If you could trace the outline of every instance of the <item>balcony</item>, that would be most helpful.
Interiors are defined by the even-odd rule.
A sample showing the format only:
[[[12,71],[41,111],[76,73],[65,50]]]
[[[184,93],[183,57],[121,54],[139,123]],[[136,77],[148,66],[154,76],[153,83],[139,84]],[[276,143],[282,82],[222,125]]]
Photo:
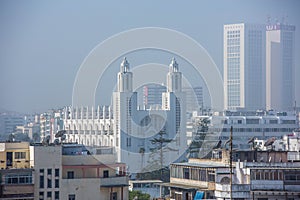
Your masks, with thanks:
[[[239,184],[237,185],[232,185],[232,197],[234,198],[238,198],[249,199],[250,197],[250,185],[244,184]],[[215,195],[217,198],[230,198],[230,185],[228,184],[229,185],[216,184],[216,188]]]
[[[276,191],[280,190],[280,191],[284,190],[284,186],[283,181],[279,180],[252,180],[251,183],[251,190],[263,190]]]
[[[115,187],[128,186],[129,180],[128,176],[118,176],[116,177],[100,178],[100,187]]]

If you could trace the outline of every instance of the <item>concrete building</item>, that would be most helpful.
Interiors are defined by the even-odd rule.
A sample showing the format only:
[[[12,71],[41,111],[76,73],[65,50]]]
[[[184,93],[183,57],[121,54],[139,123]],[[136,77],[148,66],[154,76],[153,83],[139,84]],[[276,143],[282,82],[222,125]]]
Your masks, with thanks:
[[[274,24],[270,24],[266,26],[266,93],[267,97],[266,102],[266,109],[288,110],[292,110],[294,106],[295,98],[295,43],[295,26],[279,23]]]
[[[29,168],[29,162],[30,158],[29,149],[29,143],[27,142],[4,142],[0,143],[0,169],[20,168]]]
[[[157,105],[161,105],[162,101],[162,93],[166,92],[166,86],[162,85],[154,84],[150,84],[143,86],[143,106],[145,106],[145,108],[149,109],[151,105],[152,106]]]
[[[285,161],[279,162],[275,159],[278,155],[274,154],[262,153],[262,155],[267,155],[267,158],[271,157],[271,159],[260,161],[260,156],[254,157],[246,157],[251,152],[235,152],[237,155],[233,162],[233,173],[231,177],[229,162],[229,151],[216,151],[218,157],[213,157],[210,159],[189,159],[189,161],[185,163],[173,163],[170,167],[170,183],[163,185],[170,187],[170,197],[177,200],[208,199],[218,199],[222,200],[227,199],[237,199],[241,200],[252,199],[256,200],[265,199],[271,200],[274,199],[300,199],[300,188],[299,184],[300,172],[299,168],[300,166],[299,162],[289,162]],[[237,159],[242,154],[245,156],[246,160],[242,162]]]
[[[117,90],[113,94],[112,108],[107,106],[95,108],[91,107],[73,108],[69,107],[64,110],[64,129],[67,131],[66,136],[66,142],[77,142],[89,146],[101,146],[112,147],[117,156],[119,162],[126,162],[130,172],[139,172],[145,168],[153,168],[152,164],[160,159],[159,149],[151,141],[159,136],[158,132],[164,132],[164,138],[171,140],[167,145],[165,143],[163,150],[165,154],[163,164],[165,166],[177,159],[187,148],[185,126],[186,122],[185,95],[182,91],[182,76],[177,63],[174,58],[170,65],[170,69],[167,75],[167,87],[166,91],[161,93],[161,100],[160,105],[146,107],[142,108],[138,106],[137,92],[134,92],[132,87],[133,81],[133,74],[130,70],[129,64],[125,57],[121,64],[120,71],[117,76]],[[152,149],[158,149],[155,153]],[[137,166],[136,163],[142,163]]]
[[[166,86],[162,85],[154,84],[149,84],[144,86],[143,87],[143,108],[144,106],[147,110],[148,109],[152,106],[159,105],[161,106],[162,100],[162,93],[166,92],[167,90]],[[186,98],[185,103],[186,101],[186,111],[191,113],[194,111],[199,111],[203,105],[203,91],[202,87],[198,86],[194,86],[196,87],[183,87],[182,90],[185,94]]]
[[[30,168],[29,147],[29,142],[4,142],[0,144],[0,178],[1,176],[0,183],[0,199],[6,200],[11,199],[19,200],[28,199],[34,199],[34,170]]]
[[[64,111],[64,120],[63,118],[64,130],[67,130],[66,137],[67,135],[66,141],[71,142],[75,142],[89,146],[114,146],[114,142],[113,127],[114,121],[112,115],[112,111],[111,107],[106,106],[100,107],[99,105],[96,109],[93,107],[84,107],[78,108],[66,107]]]
[[[6,113],[0,113],[0,139],[5,140],[6,140],[8,135],[15,132],[16,126],[20,126],[24,125],[24,116],[16,113],[12,113],[6,112],[8,113],[4,112]]]
[[[254,112],[228,112],[216,113],[210,116],[197,116],[196,112],[192,118],[192,125],[190,122],[189,127],[193,125],[193,129],[192,133],[193,137],[197,136],[197,132],[199,121],[202,119],[208,119],[209,122],[208,127],[208,133],[211,133],[211,139],[215,140],[216,145],[220,139],[223,144],[229,139],[231,125],[233,128],[233,139],[235,148],[244,149],[250,149],[251,145],[247,142],[252,138],[256,138],[260,140],[266,140],[273,137],[279,139],[285,135],[291,134],[295,130],[299,128],[298,118],[294,115],[289,113],[261,112],[260,111]]]
[[[129,183],[129,191],[140,191],[143,193],[149,194],[152,199],[161,197],[160,194],[162,193],[160,185],[163,182],[160,180],[130,180]]]
[[[183,87],[182,90],[185,93],[186,97],[186,111],[191,113],[194,111],[199,111],[203,109],[203,103],[204,105],[203,98],[203,91],[202,87],[198,86],[192,88],[190,87]]]
[[[67,199],[64,197],[60,195],[62,195],[60,191],[62,187],[61,183],[62,175],[62,150],[61,146],[44,146],[30,146],[30,166],[35,169],[35,173],[34,178],[35,182],[34,189],[35,199],[43,200],[46,199],[56,199],[54,200],[63,199]]]
[[[63,129],[63,125],[62,110],[58,110],[60,109],[56,110],[50,110],[47,112],[40,114],[39,122],[40,126],[40,133],[41,141],[46,140],[46,137],[49,136],[49,141],[52,142],[55,140],[55,135],[57,132],[58,131]]]
[[[34,189],[35,199],[70,199],[72,200],[79,199],[96,200],[94,199],[105,200],[128,200],[128,177],[126,173],[126,165],[123,163],[116,163],[114,159],[114,155],[92,155],[83,145],[73,144],[63,144],[65,145],[48,146],[42,145],[30,146],[31,166],[36,171],[34,178],[35,182]]]
[[[242,23],[238,24],[232,24],[224,25],[224,59],[223,63],[224,69],[224,80],[225,94],[224,105],[226,110],[244,109],[249,110],[265,109],[265,92],[266,88],[265,84],[265,64],[266,60],[265,58],[266,36],[265,25],[249,24]]]
[[[60,144],[56,145],[52,144],[44,145],[40,143],[30,147],[28,142],[5,142],[0,144],[0,166],[1,168],[0,173],[1,177],[0,182],[0,199],[12,199],[21,200],[26,199],[55,200],[64,199],[111,200],[128,200],[128,176],[126,172],[127,166],[123,163],[117,163],[115,155],[112,151],[107,151],[107,149],[99,149],[95,152],[90,152],[85,146],[76,144]]]
[[[119,161],[126,162],[131,172],[139,172],[144,168],[151,168],[153,171],[156,167],[151,165],[159,159],[159,151],[151,151],[155,147],[151,141],[155,138],[161,130],[165,133],[164,137],[173,140],[169,143],[163,148],[165,154],[163,166],[167,165],[178,158],[186,149],[185,116],[185,96],[182,90],[182,76],[177,63],[174,58],[169,67],[169,71],[167,75],[167,91],[162,94],[162,99],[161,108],[157,107],[148,109],[139,109],[137,103],[137,92],[134,92],[132,86],[133,78],[133,74],[130,70],[128,61],[125,58],[121,64],[121,68],[118,74],[118,86],[117,91],[113,93],[113,106],[115,146],[117,151]],[[136,165],[136,163],[141,163],[141,165]],[[143,148],[143,154],[140,153]]]

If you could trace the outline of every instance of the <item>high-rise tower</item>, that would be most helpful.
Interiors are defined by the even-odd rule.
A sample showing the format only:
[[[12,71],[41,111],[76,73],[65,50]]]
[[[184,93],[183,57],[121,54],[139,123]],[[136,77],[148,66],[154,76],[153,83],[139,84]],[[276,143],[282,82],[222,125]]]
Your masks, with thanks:
[[[233,110],[241,108],[250,110],[265,109],[265,25],[246,24],[242,23],[240,24],[232,24],[224,25],[224,77],[225,97],[224,101],[225,109]]]
[[[287,110],[291,110],[293,107],[293,103],[295,99],[295,67],[294,62],[295,54],[294,50],[295,38],[295,26],[278,23],[274,25],[267,25],[266,28],[266,96],[267,94],[266,103],[266,109]]]

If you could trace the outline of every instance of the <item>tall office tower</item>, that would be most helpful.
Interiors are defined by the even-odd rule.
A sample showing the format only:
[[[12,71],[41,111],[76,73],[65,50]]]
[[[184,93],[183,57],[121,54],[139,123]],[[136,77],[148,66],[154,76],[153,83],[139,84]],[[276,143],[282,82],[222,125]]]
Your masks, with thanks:
[[[266,109],[287,110],[291,110],[295,99],[295,76],[294,78],[295,70],[294,60],[295,54],[294,50],[295,38],[295,26],[278,23],[274,25],[267,25],[266,28],[266,96]]]
[[[241,23],[239,24],[232,24],[224,25],[224,84],[225,90],[224,101],[225,109],[232,110],[239,109],[256,110],[265,108],[265,42],[265,37],[266,33],[264,25],[258,25]]]

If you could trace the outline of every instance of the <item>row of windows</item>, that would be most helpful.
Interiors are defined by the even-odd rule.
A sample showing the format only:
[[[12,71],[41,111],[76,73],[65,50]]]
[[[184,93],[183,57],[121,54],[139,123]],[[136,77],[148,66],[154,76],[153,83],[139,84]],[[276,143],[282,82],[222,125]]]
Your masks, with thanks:
[[[295,129],[293,128],[233,128],[233,132],[250,132],[248,133],[253,132],[291,132]],[[230,128],[210,128],[209,131],[214,132],[230,132]]]
[[[74,171],[67,171],[67,179],[74,179],[75,176]],[[103,178],[108,178],[109,176],[109,170],[104,170],[103,173]]]
[[[40,182],[39,180],[40,186],[40,188],[45,188],[44,180],[44,176],[40,176]],[[52,179],[48,178],[47,179],[47,188],[52,188]],[[59,188],[59,179],[55,179],[54,184],[54,188]]]
[[[26,157],[26,152],[15,152],[14,155],[15,155],[15,159],[25,159]]]
[[[5,183],[8,184],[32,184],[32,175],[30,174],[10,174],[5,176]]]
[[[59,169],[57,168],[53,171],[55,171],[55,177],[59,177]],[[52,168],[48,168],[47,171],[47,175],[52,175]],[[40,169],[40,173],[41,175],[44,174],[44,169]]]
[[[55,200],[59,200],[59,191],[55,191],[54,194],[54,198]],[[39,192],[39,200],[44,200],[44,192]],[[49,198],[52,198],[52,192],[50,191],[46,193],[47,200]]]
[[[52,168],[48,168],[47,171],[47,188],[51,188],[53,187],[52,182]],[[57,167],[55,170],[54,168],[54,174],[56,178],[54,181],[54,188],[59,188],[59,178],[58,178],[60,175],[60,171]],[[44,175],[45,170],[44,169],[40,169],[40,177],[39,184],[40,188],[45,188],[45,184],[44,180],[45,176]]]
[[[178,166],[173,166],[175,167],[171,167],[171,177],[178,178],[195,180],[202,181],[210,182],[214,182],[215,180],[215,172],[214,170],[210,170],[195,168],[184,167]]]

